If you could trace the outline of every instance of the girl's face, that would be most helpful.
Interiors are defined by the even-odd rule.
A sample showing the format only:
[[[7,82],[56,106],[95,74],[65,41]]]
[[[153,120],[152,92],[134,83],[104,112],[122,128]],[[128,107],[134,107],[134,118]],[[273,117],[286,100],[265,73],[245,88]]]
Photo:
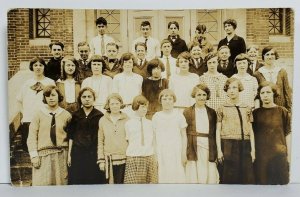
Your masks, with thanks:
[[[248,52],[247,51],[248,56],[251,61],[256,61],[258,56],[258,50],[256,50],[256,49],[252,47],[253,48],[250,48]]]
[[[207,63],[208,71],[213,72],[217,71],[218,61],[218,57],[214,57],[210,59],[207,61]]]
[[[112,98],[109,100],[109,107],[112,114],[116,114],[120,112],[121,108],[121,103],[118,99]]]
[[[152,69],[152,77],[157,79],[161,77],[161,69],[159,66]]]
[[[192,58],[197,59],[199,59],[201,57],[202,53],[202,48],[201,50],[200,46],[194,46],[191,50],[191,54]]]
[[[275,53],[273,49],[269,51],[264,55],[264,59],[265,63],[269,64],[273,64],[276,59]]]
[[[133,59],[128,59],[130,60],[124,60],[123,64],[123,68],[125,72],[132,72],[133,64]]]
[[[35,75],[40,76],[44,74],[44,65],[37,61],[38,62],[34,63],[32,69],[33,67],[33,71]]]
[[[74,73],[76,68],[75,64],[71,61],[70,60],[66,60],[65,63],[64,68],[65,72],[67,75],[71,75],[71,77]]]
[[[136,54],[139,59],[144,59],[146,54],[146,51],[144,46],[137,46],[136,50]]]
[[[102,73],[102,65],[103,67],[102,62],[93,61],[91,64],[91,68],[93,75],[101,75]]]
[[[196,105],[199,106],[204,106],[206,102],[207,98],[207,93],[204,91],[200,89],[198,90],[197,91],[195,95]]]
[[[58,106],[58,102],[59,98],[58,100],[58,95],[57,91],[53,89],[51,92],[52,93],[48,96],[50,97],[45,97],[46,101],[48,106],[53,108],[54,107]]]
[[[182,71],[189,71],[189,60],[188,59],[180,58],[179,57],[178,64],[181,72]]]
[[[248,62],[245,58],[245,60],[236,61],[236,66],[239,74],[240,73],[246,73],[247,71],[248,66]]]
[[[88,108],[92,107],[94,103],[95,99],[92,93],[93,92],[91,92],[87,90],[86,92],[85,90],[81,96],[81,102],[83,106],[83,107]]]
[[[239,88],[238,81],[235,81],[230,84],[229,85],[227,92],[228,97],[231,99],[235,99],[239,97]]]
[[[263,104],[270,104],[274,103],[274,94],[271,87],[269,86],[265,86],[267,87],[263,87],[260,91],[260,98]]]
[[[144,105],[140,105],[137,111],[136,112],[138,116],[143,117],[146,115],[148,108],[148,104]]]
[[[161,98],[161,102],[163,110],[168,110],[173,109],[174,103],[174,99],[172,95],[163,95]]]

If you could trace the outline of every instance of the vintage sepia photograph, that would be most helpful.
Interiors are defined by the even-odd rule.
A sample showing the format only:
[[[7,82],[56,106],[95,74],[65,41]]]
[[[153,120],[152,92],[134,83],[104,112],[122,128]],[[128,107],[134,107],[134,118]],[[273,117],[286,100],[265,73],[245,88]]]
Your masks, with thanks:
[[[291,143],[292,131],[291,127],[294,59],[294,11],[290,8],[272,8],[145,10],[16,8],[7,12],[8,88],[8,98],[11,184],[18,187],[33,186],[111,184],[157,184],[162,183],[191,184],[230,184],[287,185],[290,181]]]

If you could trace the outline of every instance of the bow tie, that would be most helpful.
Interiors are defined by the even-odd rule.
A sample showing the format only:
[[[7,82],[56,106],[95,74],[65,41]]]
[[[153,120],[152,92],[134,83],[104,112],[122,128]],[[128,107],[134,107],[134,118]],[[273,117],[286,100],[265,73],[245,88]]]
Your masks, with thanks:
[[[109,59],[109,63],[115,63],[115,60],[117,59]]]
[[[44,87],[42,83],[38,82],[37,83],[33,85],[30,87],[31,89],[36,91],[36,95],[37,94],[41,91],[42,91]]]
[[[176,40],[177,37],[175,36],[171,36],[171,39]]]

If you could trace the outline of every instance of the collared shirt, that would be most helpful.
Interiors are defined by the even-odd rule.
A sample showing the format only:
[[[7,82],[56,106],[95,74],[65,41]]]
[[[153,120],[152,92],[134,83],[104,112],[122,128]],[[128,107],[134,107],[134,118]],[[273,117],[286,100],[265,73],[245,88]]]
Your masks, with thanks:
[[[131,104],[133,100],[134,97],[140,94],[141,94],[142,83],[143,81],[143,77],[135,73],[127,74],[124,73],[124,72],[116,75],[115,76],[113,79],[112,92],[114,93],[118,93],[122,97],[124,104]]]
[[[159,41],[156,39],[150,36],[147,39],[147,50],[146,59],[149,61],[156,57],[160,57],[161,56],[160,45]],[[135,44],[139,42],[141,42],[145,43],[146,39],[146,38],[142,36],[133,41],[132,48],[132,53],[135,54]]]
[[[233,75],[232,77],[239,79],[243,85],[244,90],[241,92],[240,93],[240,101],[241,101],[251,107],[254,107],[254,101],[257,94],[258,84],[257,79],[249,74],[247,73],[246,75],[242,77],[237,74]]]
[[[236,105],[235,105],[228,102],[227,102],[217,110],[217,114],[218,122],[221,122],[221,128],[222,128],[220,133],[222,139],[236,139],[241,140],[242,138],[242,133],[240,119]],[[251,108],[249,107],[245,104],[241,103],[241,104],[237,105],[239,107],[241,114],[243,123],[243,127],[244,139],[250,139],[250,133],[252,126],[253,119],[252,112]]]
[[[152,122],[144,117],[142,119],[143,123],[141,125],[141,117],[139,117],[135,115],[129,120],[125,123],[126,140],[127,139],[129,144],[128,145],[126,153],[126,156],[149,156],[154,154],[153,139],[153,129]],[[141,144],[142,135],[143,135],[144,141],[144,145]],[[141,126],[143,126],[143,131],[141,130]]]
[[[176,65],[176,61],[178,61],[170,55],[168,57],[170,66],[170,70],[171,76],[175,74],[178,74],[179,73],[179,69]],[[166,64],[167,62],[167,56],[162,55],[164,56],[162,58],[158,58],[162,61],[163,65],[164,63],[165,71],[161,73],[162,77],[163,78],[167,78]]]
[[[31,122],[32,119],[35,113],[43,104],[42,99],[43,101],[43,91],[38,92],[30,88],[38,82],[40,82],[44,87],[48,85],[55,85],[55,83],[52,79],[45,77],[42,80],[38,81],[33,78],[26,81],[23,86],[16,98],[18,102],[22,105],[22,107],[21,111],[23,116],[22,118],[22,122]]]
[[[101,45],[102,39],[102,35],[99,35],[99,33],[96,37],[92,38],[92,40],[90,42],[91,55],[95,54],[100,55],[102,56]],[[104,55],[106,55],[106,45],[111,42],[115,43],[114,39],[106,34],[103,35],[104,42],[104,46],[105,50]]]

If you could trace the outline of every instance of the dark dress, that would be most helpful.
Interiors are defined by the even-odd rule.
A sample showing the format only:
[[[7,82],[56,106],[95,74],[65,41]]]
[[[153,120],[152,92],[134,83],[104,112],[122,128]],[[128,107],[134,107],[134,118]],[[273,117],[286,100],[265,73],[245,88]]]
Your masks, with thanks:
[[[97,147],[99,120],[103,115],[100,111],[94,108],[87,116],[82,108],[72,114],[72,119],[68,128],[68,137],[73,140],[73,144],[71,154],[71,166],[69,170],[69,184],[102,184],[106,183],[105,176],[104,172],[100,171],[100,170],[97,164]]]
[[[151,119],[155,112],[161,111],[161,106],[159,103],[158,98],[161,91],[168,88],[168,81],[167,79],[153,80],[148,78],[144,80],[142,84],[142,95],[146,97],[149,102],[148,111],[146,117],[149,119]]]
[[[58,59],[54,59],[54,57],[52,57],[47,64],[47,65],[45,69],[45,76],[54,80],[55,81],[56,81],[60,78],[61,74],[61,62],[62,58]]]
[[[257,184],[287,184],[289,181],[289,166],[287,160],[287,153],[286,136],[291,132],[290,121],[290,114],[285,108],[280,106],[269,108],[258,108],[253,111],[253,116],[254,120],[253,127],[255,139],[256,155],[256,159],[254,164],[254,168],[256,179]],[[266,117],[268,118],[261,118]]]
[[[241,53],[246,53],[246,44],[243,38],[239,36],[235,35],[234,36],[229,42],[227,39],[227,37],[226,37],[220,41],[218,45],[218,50],[221,46],[226,45],[229,47],[231,55],[229,59],[233,62],[236,56]]]

